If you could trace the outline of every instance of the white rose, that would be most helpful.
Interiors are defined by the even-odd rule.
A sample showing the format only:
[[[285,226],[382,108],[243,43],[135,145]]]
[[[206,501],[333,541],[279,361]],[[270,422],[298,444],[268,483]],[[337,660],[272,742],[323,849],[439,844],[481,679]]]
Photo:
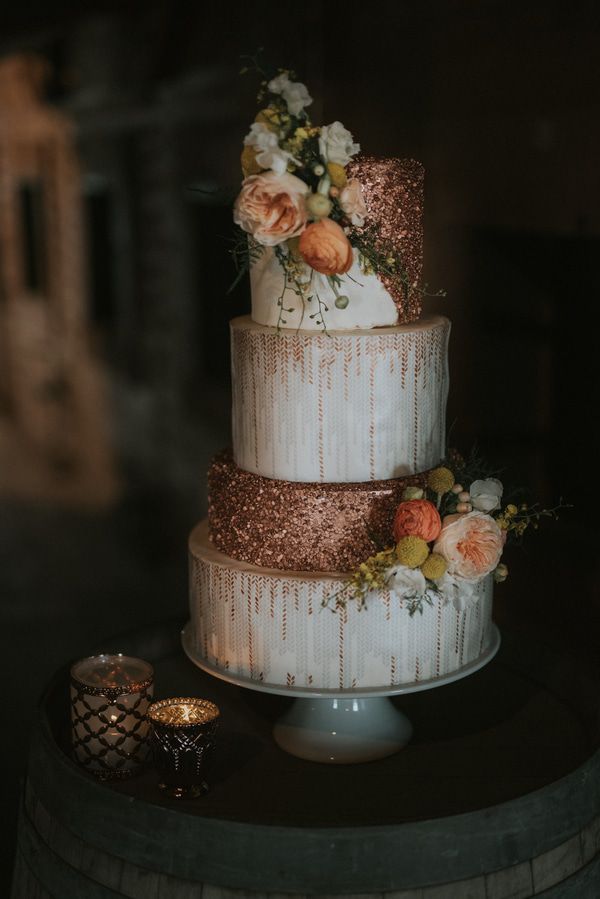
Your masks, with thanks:
[[[278,174],[282,174],[286,171],[289,160],[299,165],[297,160],[287,151],[283,150],[279,145],[277,134],[273,132],[263,123],[253,123],[249,132],[244,139],[244,145],[252,147],[256,150],[256,160],[263,169],[271,169]]]
[[[360,148],[359,144],[353,142],[353,135],[345,128],[341,122],[337,121],[328,126],[322,126],[320,134],[319,141],[320,155],[328,162],[332,162],[344,166],[349,162],[351,157],[359,152]]]
[[[472,483],[469,489],[471,506],[475,509],[482,512],[488,513],[499,508],[503,492],[503,486],[501,482],[494,478],[489,478],[484,480],[477,480]]]
[[[356,179],[351,179],[339,194],[339,202],[342,209],[350,218],[351,223],[358,227],[363,227],[367,214],[367,210],[364,199],[360,182]],[[423,495],[421,490],[421,496]]]
[[[400,598],[407,599],[417,598],[425,594],[427,587],[425,578],[420,569],[411,569],[402,565],[397,565],[392,569],[392,573],[387,582],[389,589],[396,593]]]
[[[451,602],[457,611],[462,611],[466,608],[474,603],[479,597],[479,585],[481,581],[474,581],[459,577],[446,572],[436,583],[442,595],[444,603]]]
[[[291,82],[287,73],[282,73],[268,83],[268,89],[273,93],[281,95],[286,102],[290,115],[297,116],[303,108],[311,104],[313,100],[304,84],[299,82]]]

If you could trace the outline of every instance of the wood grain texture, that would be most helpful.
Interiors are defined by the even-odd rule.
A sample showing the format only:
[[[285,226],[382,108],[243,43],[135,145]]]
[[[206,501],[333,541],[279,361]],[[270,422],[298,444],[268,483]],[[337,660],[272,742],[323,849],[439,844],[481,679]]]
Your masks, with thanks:
[[[548,782],[507,801],[475,807],[470,811],[415,821],[426,804],[426,770],[435,775],[435,763],[422,770],[419,793],[423,798],[411,820],[366,825],[362,823],[363,781],[375,789],[378,776],[388,794],[406,767],[417,774],[413,760],[439,745],[439,759],[456,766],[460,755],[468,752],[469,738],[457,731],[451,741],[430,736],[392,759],[339,774],[338,818],[352,782],[357,800],[345,809],[343,826],[287,825],[298,799],[291,781],[299,781],[302,793],[327,792],[332,772],[323,780],[319,768],[270,750],[268,729],[256,732],[248,719],[234,719],[240,692],[222,685],[218,700],[232,722],[231,747],[254,734],[254,743],[247,742],[240,770],[226,765],[206,802],[183,806],[161,800],[151,779],[117,785],[100,784],[76,767],[65,754],[62,733],[68,723],[67,670],[54,680],[43,699],[31,749],[28,790],[21,818],[13,899],[112,899],[116,896],[131,899],[283,899],[288,896],[361,896],[365,899],[430,899],[484,895],[485,899],[524,899],[533,895],[551,899],[596,899],[600,893],[600,755],[590,743],[590,756],[563,774],[549,775]],[[165,631],[121,642],[123,650],[151,660],[166,691],[186,691],[191,673],[183,663],[160,655],[174,651]],[[537,674],[568,697],[577,678],[575,672],[567,689],[561,661],[549,656],[547,670],[542,656],[516,646],[511,656],[509,642],[497,667],[537,665]],[[260,819],[261,807],[251,813],[252,801],[236,819],[237,790],[245,789],[268,804],[273,790],[281,796],[279,816]],[[459,691],[447,690],[443,704],[448,707],[454,692],[472,707],[466,729],[484,726],[476,715],[475,695],[464,683]],[[519,688],[521,699],[513,713],[509,704],[499,717],[514,715],[517,728],[527,712],[524,681]],[[496,704],[491,666],[482,679],[484,702]],[[254,753],[266,755],[265,782],[259,783]],[[423,710],[429,716],[440,712],[429,695]],[[535,732],[517,731],[524,751]],[[507,752],[509,730],[494,731]],[[193,671],[199,690],[209,689],[214,679],[199,680]],[[548,706],[556,737],[557,705]],[[539,713],[529,724],[538,734]],[[455,775],[455,790],[467,782]],[[385,805],[383,798],[377,805],[380,815]],[[511,681],[501,678],[505,691]],[[326,801],[334,802],[334,789]]]

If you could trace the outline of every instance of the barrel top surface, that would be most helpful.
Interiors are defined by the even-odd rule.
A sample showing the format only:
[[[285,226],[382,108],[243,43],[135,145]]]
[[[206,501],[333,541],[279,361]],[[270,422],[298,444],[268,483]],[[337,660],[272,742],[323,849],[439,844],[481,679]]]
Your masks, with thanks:
[[[555,845],[600,811],[600,757],[596,735],[577,709],[547,684],[514,666],[523,654],[504,645],[495,661],[466,680],[397,701],[412,721],[416,733],[410,745],[396,755],[370,764],[331,766],[308,762],[284,753],[272,740],[271,727],[289,702],[288,698],[246,691],[211,677],[189,663],[177,643],[157,636],[132,644],[105,648],[139,655],[155,665],[155,698],[193,694],[216,702],[222,713],[210,792],[201,799],[178,802],[159,793],[152,767],[126,782],[99,783],[69,759],[69,712],[67,667],[57,674],[42,699],[38,726],[32,744],[29,779],[42,804],[64,824],[85,834],[87,839],[139,864],[164,865],[180,876],[189,876],[195,864],[201,864],[205,881],[236,885],[235,846],[244,847],[246,887],[259,884],[248,871],[248,857],[256,859],[256,869],[268,858],[296,856],[293,864],[273,878],[270,889],[290,888],[322,841],[334,841],[340,852],[340,869],[357,850],[368,866],[378,863],[377,853],[399,871],[397,880],[388,872],[381,882],[389,888],[407,876],[406,866],[430,864],[422,853],[438,854],[440,880],[463,877],[466,861],[450,851],[463,843],[470,857],[481,856],[481,864],[512,864],[543,849],[549,813],[559,808],[564,818],[554,828]],[[414,850],[397,855],[390,848],[401,833]],[[571,797],[573,807],[565,811],[566,797]],[[511,839],[500,840],[503,830]]]

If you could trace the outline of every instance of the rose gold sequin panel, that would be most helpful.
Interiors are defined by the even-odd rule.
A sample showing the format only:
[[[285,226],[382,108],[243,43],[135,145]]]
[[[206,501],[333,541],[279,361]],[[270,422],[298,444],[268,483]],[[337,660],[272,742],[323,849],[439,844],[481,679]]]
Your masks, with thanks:
[[[365,156],[359,156],[348,164],[349,177],[358,179],[361,183],[369,216],[365,226],[376,225],[378,235],[377,248],[382,251],[389,244],[400,254],[402,265],[407,274],[411,285],[419,284],[422,272],[424,167],[413,159],[378,158]],[[393,280],[382,276],[382,281],[397,305],[400,324],[418,319],[421,311],[421,293],[412,286],[407,295]]]
[[[387,544],[391,543],[393,516],[406,485],[424,483],[425,475],[417,475],[399,479],[359,483],[302,483],[271,479],[239,469],[228,450],[216,457],[209,470],[209,524],[211,540],[217,549],[235,559],[263,567],[283,570],[337,572],[352,570],[379,548],[371,538],[375,535]]]

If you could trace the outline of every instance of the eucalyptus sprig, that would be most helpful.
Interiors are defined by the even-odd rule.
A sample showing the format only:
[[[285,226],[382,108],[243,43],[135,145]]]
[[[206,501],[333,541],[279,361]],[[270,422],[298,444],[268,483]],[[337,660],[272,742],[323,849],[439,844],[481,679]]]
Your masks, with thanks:
[[[407,605],[410,618],[414,616],[417,612],[422,615],[423,611],[424,603],[427,603],[430,607],[434,604],[433,600],[428,591],[420,595],[407,599]],[[429,590],[430,588],[435,594],[440,592],[433,582],[428,582]]]
[[[247,272],[249,272],[251,265],[255,264],[260,258],[264,251],[265,247],[259,243],[250,235],[245,232],[237,231],[235,237],[230,239],[233,245],[229,252],[233,260],[236,271],[236,276],[227,291],[227,296],[232,292]]]
[[[260,47],[252,54],[241,54],[240,59],[243,63],[240,73],[241,75],[252,74],[258,74],[266,83],[276,75],[278,70],[264,58],[264,47]]]
[[[446,297],[446,291],[442,289],[435,292],[429,292],[427,284],[421,285],[417,282],[411,282],[408,272],[403,264],[400,253],[390,242],[382,243],[374,227],[364,227],[360,229],[356,228],[350,230],[348,236],[351,243],[358,251],[361,268],[366,274],[373,274],[390,279],[401,291],[406,302],[413,291],[428,297]]]
[[[477,480],[490,478],[493,477],[498,478],[503,474],[504,469],[498,468],[494,468],[490,462],[481,454],[479,447],[475,444],[471,449],[467,458],[456,454],[443,463],[455,472],[456,481],[464,485],[469,485]]]

